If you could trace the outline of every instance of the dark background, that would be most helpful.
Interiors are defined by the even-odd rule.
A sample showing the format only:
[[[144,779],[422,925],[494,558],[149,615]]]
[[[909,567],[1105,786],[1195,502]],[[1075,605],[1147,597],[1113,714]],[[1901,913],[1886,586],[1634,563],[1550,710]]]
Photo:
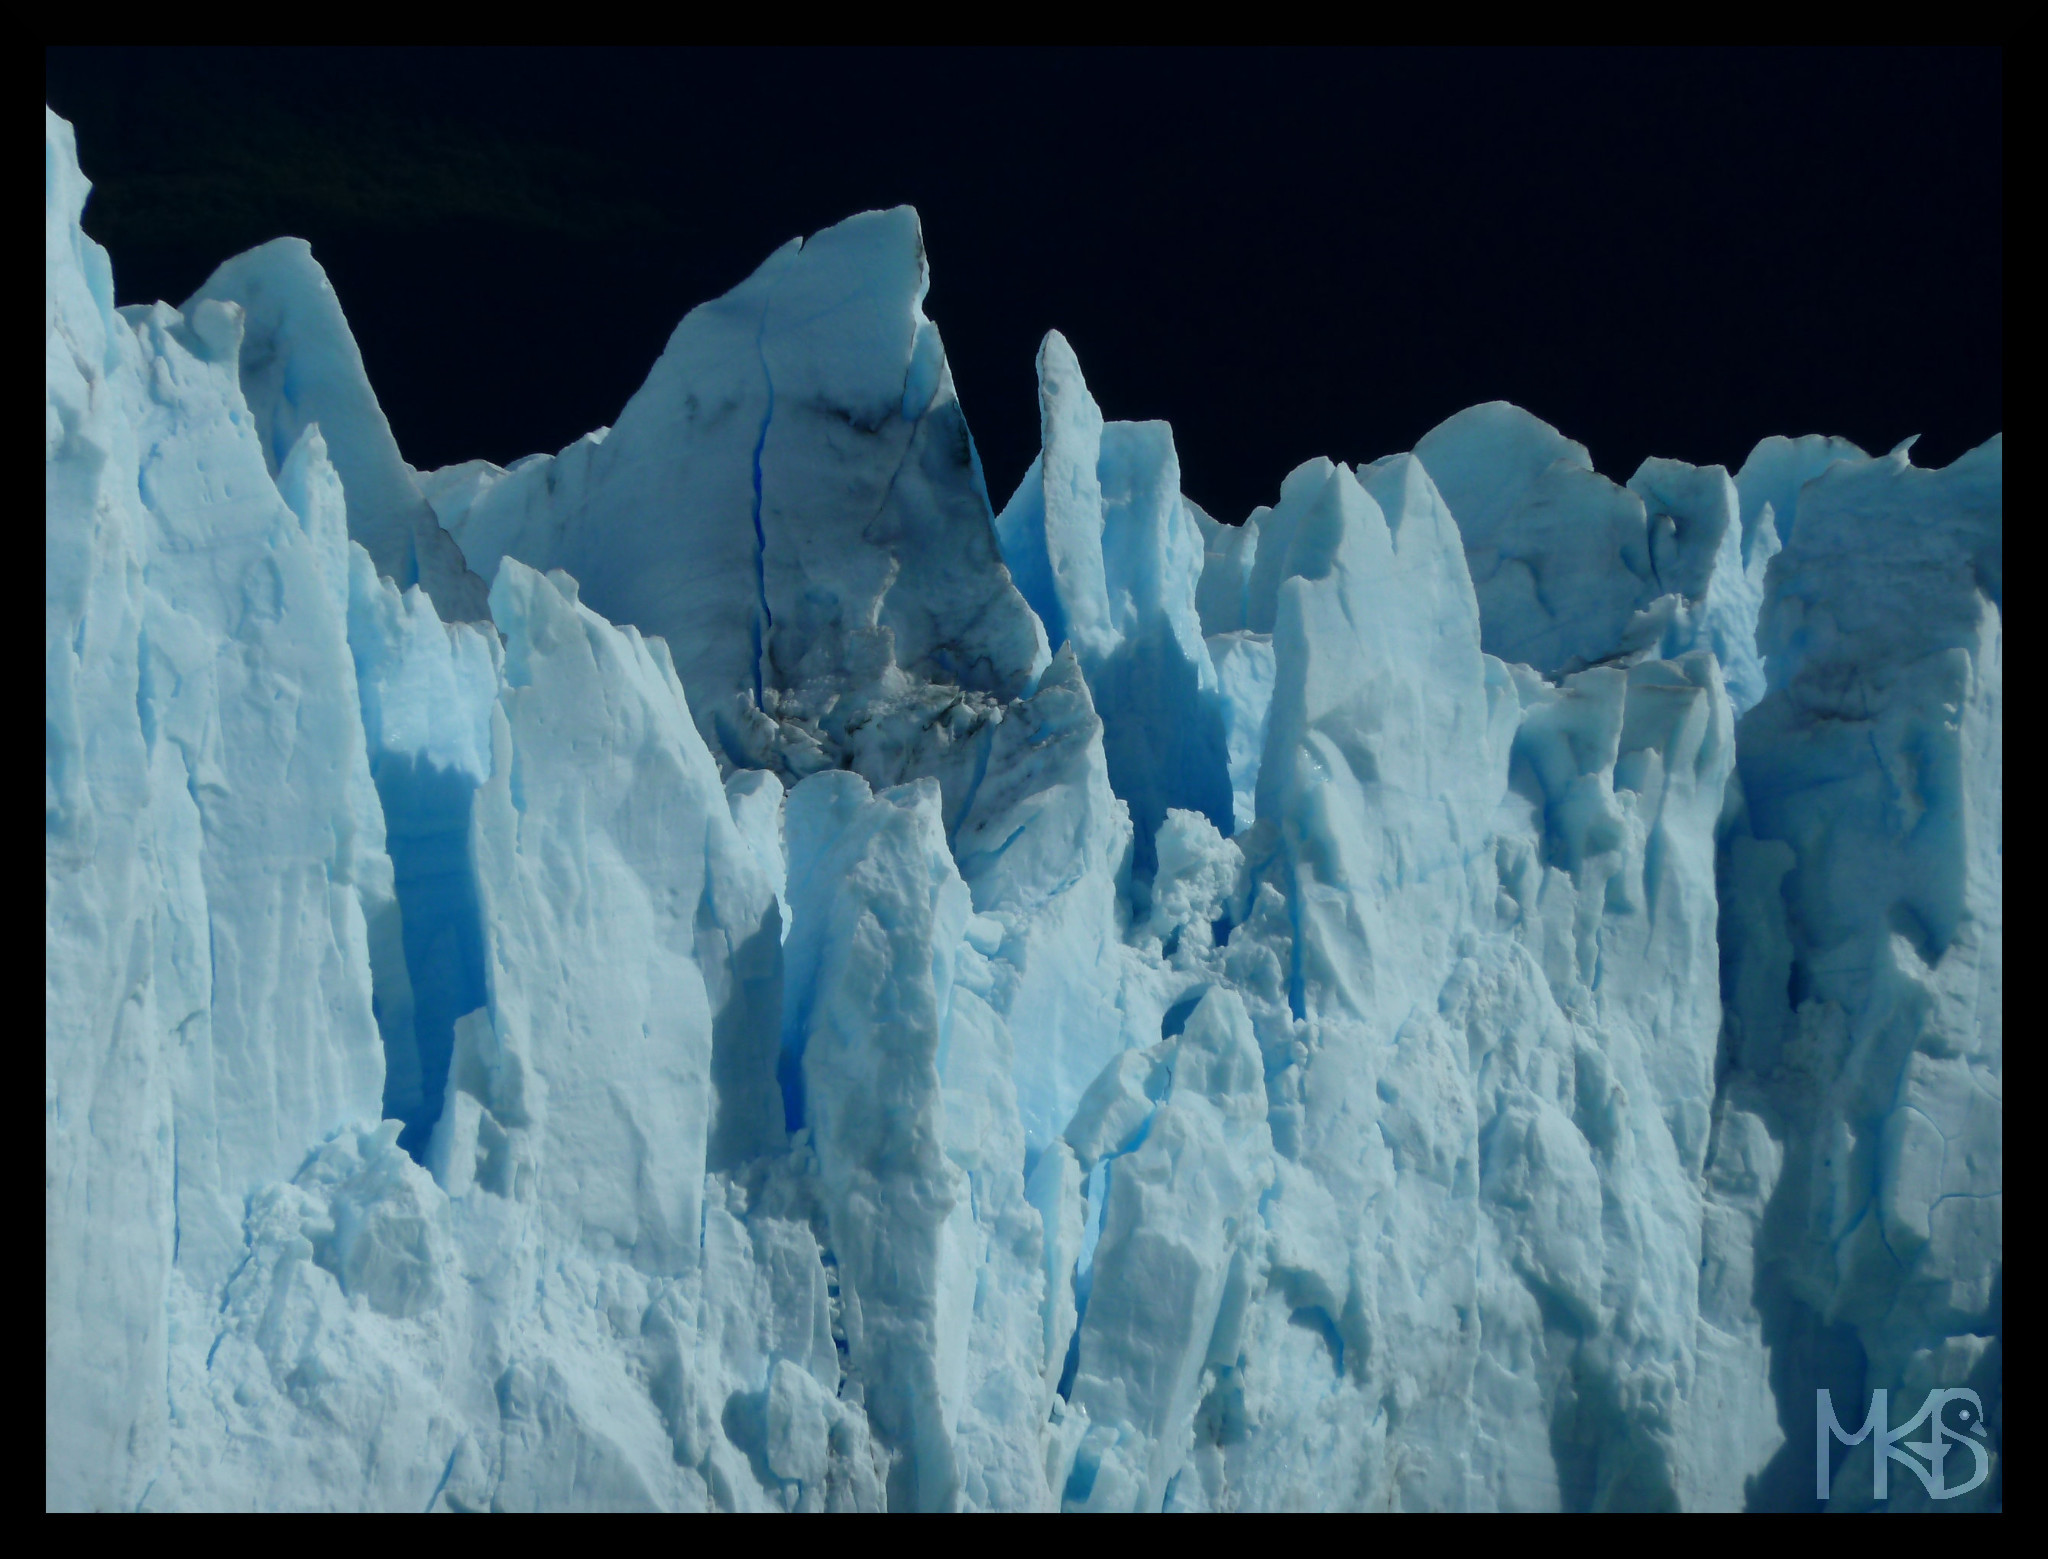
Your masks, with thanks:
[[[934,279],[930,297],[999,507],[1038,447],[1032,355],[1049,326],[1069,336],[1107,416],[1172,421],[1189,494],[1221,518],[1239,519],[1310,455],[1358,461],[1408,447],[1446,414],[1483,399],[1511,398],[1590,446],[1599,468],[1622,480],[1651,452],[1734,466],[1765,433],[1840,432],[1877,452],[1918,431],[1918,463],[1938,466],[2002,427],[2002,57],[1998,51],[1545,52],[347,51],[56,49],[45,54],[48,103],[74,123],[93,194],[84,225],[112,251],[119,301],[181,300],[227,255],[284,232],[307,237],[332,276],[405,455],[418,467],[552,450],[616,416],[687,309],[739,282],[775,245],[861,209],[910,201],[922,212]]]

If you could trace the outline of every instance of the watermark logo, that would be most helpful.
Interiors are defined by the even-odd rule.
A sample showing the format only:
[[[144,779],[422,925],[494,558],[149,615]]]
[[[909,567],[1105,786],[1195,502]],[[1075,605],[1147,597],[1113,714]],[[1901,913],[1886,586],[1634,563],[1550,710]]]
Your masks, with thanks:
[[[1917,1415],[1897,1428],[1888,1428],[1888,1391],[1873,1390],[1870,1410],[1861,1429],[1849,1434],[1836,1417],[1829,1390],[1816,1391],[1816,1495],[1821,1501],[1830,1498],[1829,1436],[1853,1447],[1873,1435],[1873,1498],[1887,1500],[1889,1464],[1895,1460],[1912,1471],[1934,1500],[1950,1499],[1975,1489],[1987,1479],[1990,1456],[1981,1441],[1986,1435],[1982,1405],[1974,1390],[1944,1387],[1930,1392]],[[1945,1479],[1952,1470],[1945,1459],[1957,1445],[1971,1452],[1975,1469],[1967,1481],[1950,1486]],[[1914,1442],[1904,1438],[1927,1426],[1927,1439]]]

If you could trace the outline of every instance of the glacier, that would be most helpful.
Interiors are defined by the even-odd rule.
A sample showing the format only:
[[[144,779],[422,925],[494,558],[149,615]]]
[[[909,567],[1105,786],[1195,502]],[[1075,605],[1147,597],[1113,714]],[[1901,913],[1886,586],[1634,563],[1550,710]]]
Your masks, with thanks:
[[[1169,427],[1107,420],[1057,332],[1038,354],[1041,452],[1011,498],[992,501],[934,321],[917,215],[871,211],[780,249],[731,293],[691,311],[619,418],[554,455],[417,472],[402,459],[328,279],[296,239],[231,258],[182,306],[117,307],[69,126],[46,110],[46,1505],[64,1509],[1232,1510],[1781,1509],[1816,1505],[1813,1401],[1970,1387],[1985,1407],[1992,1478],[1946,1505],[1895,1475],[1889,1508],[1996,1507],[2002,1430],[2002,442],[1934,470],[1824,437],[1766,439],[1738,471],[1655,458],[1617,484],[1565,435],[1505,402],[1474,407],[1371,465],[1309,460],[1240,525],[1187,499]],[[1840,1454],[1831,1505],[1871,1505],[1869,1442]]]

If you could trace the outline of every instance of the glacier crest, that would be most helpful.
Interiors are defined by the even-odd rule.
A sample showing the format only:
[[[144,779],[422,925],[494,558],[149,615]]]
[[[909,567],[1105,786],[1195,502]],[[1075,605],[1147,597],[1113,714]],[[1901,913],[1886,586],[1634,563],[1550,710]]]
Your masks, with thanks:
[[[305,244],[283,239],[227,262],[187,304],[116,309],[68,124],[46,116],[46,1500],[51,1507],[298,1509],[1718,1509],[1813,1504],[1811,1393],[1972,1387],[2002,1425],[2002,442],[1933,472],[1832,439],[1766,440],[1738,472],[1653,459],[1618,486],[1560,433],[1505,402],[1475,407],[1371,465],[1309,460],[1240,526],[1188,500],[1167,426],[1107,420],[1057,332],[1038,354],[1042,453],[1001,511],[991,503],[935,323],[915,213],[869,212],[778,250],[739,288],[690,312],[619,419],[554,455],[418,473],[401,460],[333,291]]]

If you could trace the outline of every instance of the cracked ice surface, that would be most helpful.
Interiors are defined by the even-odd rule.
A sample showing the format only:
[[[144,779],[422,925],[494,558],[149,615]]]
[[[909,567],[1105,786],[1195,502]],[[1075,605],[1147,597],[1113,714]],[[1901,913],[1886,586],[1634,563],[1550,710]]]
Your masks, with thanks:
[[[732,293],[692,311],[617,422],[551,456],[417,473],[399,458],[332,289],[304,244],[281,240],[226,263],[186,306],[113,309],[109,260],[78,228],[87,190],[64,122],[46,130],[46,1502],[59,1508],[726,1509],[1722,1508],[1792,1504],[1811,1488],[1811,1393],[1974,1385],[1997,1416],[2002,1330],[2002,449],[1997,439],[1937,472],[1824,438],[1766,440],[1739,472],[1654,459],[1619,486],[1556,430],[1501,402],[1455,415],[1408,453],[1358,467],[1310,460],[1240,527],[1184,498],[1170,429],[1106,419],[1059,335],[1039,353],[1042,455],[996,512],[933,323],[915,214],[867,213],[778,251]]]

